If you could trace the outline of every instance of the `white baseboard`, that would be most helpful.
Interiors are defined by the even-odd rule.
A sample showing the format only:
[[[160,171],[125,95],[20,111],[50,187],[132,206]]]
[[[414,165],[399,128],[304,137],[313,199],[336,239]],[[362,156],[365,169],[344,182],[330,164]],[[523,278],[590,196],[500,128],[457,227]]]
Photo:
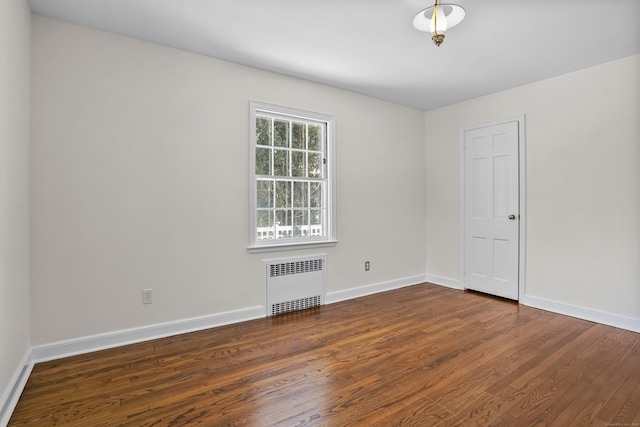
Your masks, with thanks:
[[[640,333],[640,319],[630,318],[614,314],[586,308],[558,302],[542,298],[531,296],[525,296],[520,298],[520,303],[527,306],[577,318]]]
[[[35,363],[66,357],[189,332],[265,317],[267,311],[263,305],[244,309],[195,318],[79,338],[32,347],[28,350],[4,392],[0,397],[0,427],[6,426],[24,388]],[[520,299],[520,303],[528,306],[628,330],[640,333],[640,319],[630,318],[531,296],[525,296]],[[426,282],[451,288],[461,290],[459,280],[430,275],[418,275],[409,277],[328,293],[324,302],[329,304]]]
[[[264,317],[267,311],[263,305],[254,307],[195,318],[89,336],[46,344],[32,347],[28,352],[9,385],[8,390],[4,392],[0,401],[0,427],[4,427],[7,424],[35,363],[48,361],[110,348],[186,333]],[[425,282],[424,275],[420,275],[331,293],[325,297],[325,303],[331,303],[421,283]]]
[[[57,359],[154,339],[250,320],[266,316],[266,309],[262,305],[249,308],[190,319],[176,321],[84,337],[35,346],[31,350],[31,360],[35,363]],[[421,275],[330,293],[326,295],[325,303],[331,303],[425,282],[425,277]]]
[[[640,333],[640,319],[630,318],[614,314],[586,308],[537,297],[525,295],[519,299],[519,303],[531,307],[540,309],[551,312],[581,319]],[[459,290],[464,290],[459,280],[426,274],[425,279],[427,282]]]
[[[28,350],[9,383],[6,389],[0,397],[0,427],[5,427],[8,423],[35,363],[126,345],[179,334],[192,332],[219,326],[265,317],[267,311],[263,305],[254,307],[195,318],[176,321],[119,331],[67,340],[33,347]]]
[[[96,335],[63,341],[32,347],[12,379],[9,389],[3,393],[1,402],[6,402],[22,379],[26,382],[25,368],[30,372],[34,363],[46,361],[159,338],[260,318],[266,316],[266,309],[262,305],[244,309],[226,312],[195,318]],[[524,305],[636,332],[640,332],[640,320],[562,303],[532,296],[524,296],[519,301]],[[458,280],[428,275],[419,275],[330,293],[326,295],[325,302],[328,304],[427,282],[455,289],[460,289]],[[4,410],[4,403],[0,410]]]
[[[263,305],[254,307],[195,318],[100,334],[35,346],[28,351],[13,377],[6,391],[2,394],[0,402],[0,427],[6,426],[31,372],[35,363],[43,362],[130,344],[191,332],[264,317],[267,311]],[[425,282],[424,276],[420,275],[326,294],[325,303],[331,303],[412,285]]]
[[[0,427],[6,427],[30,375],[34,365],[31,355],[32,353],[31,349],[28,349],[15,372],[9,382],[6,388],[0,397]]]
[[[325,303],[329,304],[378,293],[413,285],[417,284],[424,283],[426,280],[424,275],[416,275],[418,276],[413,276],[364,286],[328,293],[325,298]]]
[[[425,274],[425,279],[427,282],[442,286],[448,287],[454,289],[461,290],[465,289],[461,285],[460,281],[458,279],[454,279],[433,275]]]
[[[96,335],[36,346],[32,348],[32,359],[35,363],[121,346],[179,334],[192,332],[224,325],[265,317],[267,311],[263,305],[250,308],[226,312],[195,318],[176,321]]]

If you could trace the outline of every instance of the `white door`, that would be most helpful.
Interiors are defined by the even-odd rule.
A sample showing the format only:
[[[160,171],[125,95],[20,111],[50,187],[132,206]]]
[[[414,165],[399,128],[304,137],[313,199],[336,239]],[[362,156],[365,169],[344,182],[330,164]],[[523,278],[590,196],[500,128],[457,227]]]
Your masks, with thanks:
[[[464,282],[467,289],[475,290],[511,299],[518,300],[519,254],[519,162],[518,156],[519,142],[518,121],[514,121],[490,126],[464,130]]]

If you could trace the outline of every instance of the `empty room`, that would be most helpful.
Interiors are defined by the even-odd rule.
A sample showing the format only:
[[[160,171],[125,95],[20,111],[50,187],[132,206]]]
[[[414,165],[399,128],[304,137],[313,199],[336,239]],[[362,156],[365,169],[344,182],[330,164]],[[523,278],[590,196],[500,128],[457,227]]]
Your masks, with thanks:
[[[0,426],[436,426],[640,426],[640,28],[638,0],[584,1],[361,0],[312,2],[301,0],[12,0],[0,2],[0,283]]]

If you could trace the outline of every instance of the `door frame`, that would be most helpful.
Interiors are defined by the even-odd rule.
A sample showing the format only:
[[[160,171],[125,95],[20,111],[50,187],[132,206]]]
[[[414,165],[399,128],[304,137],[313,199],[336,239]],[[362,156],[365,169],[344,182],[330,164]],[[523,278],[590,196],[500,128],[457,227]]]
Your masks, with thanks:
[[[465,138],[465,132],[470,130],[514,122],[518,122],[518,148],[519,184],[518,188],[519,192],[519,222],[518,226],[519,234],[518,287],[518,301],[521,301],[525,295],[525,255],[526,207],[525,203],[526,199],[525,171],[525,114],[520,114],[509,118],[480,123],[463,127],[459,129],[459,221],[459,281],[461,289],[467,289],[465,281],[465,223],[464,219],[465,207],[465,154],[464,150]]]

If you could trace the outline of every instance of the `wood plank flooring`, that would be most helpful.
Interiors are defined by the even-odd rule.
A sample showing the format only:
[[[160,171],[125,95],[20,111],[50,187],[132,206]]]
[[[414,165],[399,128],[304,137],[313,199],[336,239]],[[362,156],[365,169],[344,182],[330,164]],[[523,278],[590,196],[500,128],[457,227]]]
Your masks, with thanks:
[[[112,349],[36,365],[10,421],[9,426],[185,426],[497,426],[640,426],[640,334],[550,313],[481,294],[457,291],[429,284],[423,284],[316,308]]]

